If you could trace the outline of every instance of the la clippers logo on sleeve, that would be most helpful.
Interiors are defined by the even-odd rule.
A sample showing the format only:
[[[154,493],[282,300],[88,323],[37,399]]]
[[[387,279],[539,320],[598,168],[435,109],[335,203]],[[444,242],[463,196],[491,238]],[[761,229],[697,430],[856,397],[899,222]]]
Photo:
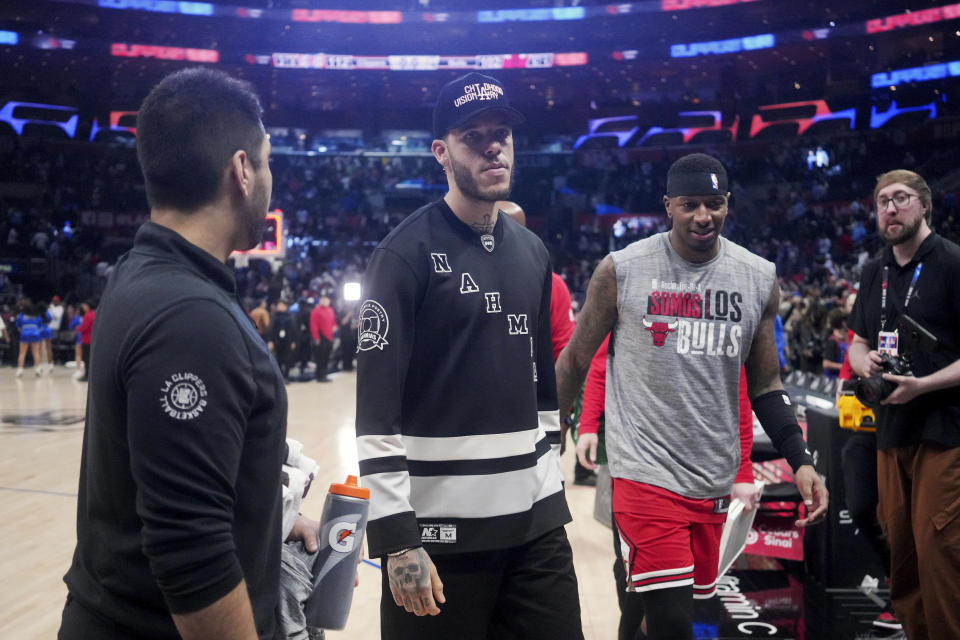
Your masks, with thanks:
[[[389,324],[387,313],[381,304],[373,300],[367,300],[361,305],[358,315],[358,351],[368,351],[376,348],[382,350],[388,344],[386,337],[388,332]]]
[[[204,382],[195,374],[187,372],[182,372],[173,375],[165,381],[162,389],[161,406],[164,411],[169,417],[179,420],[192,420],[197,418],[203,411],[207,404],[207,392]]]

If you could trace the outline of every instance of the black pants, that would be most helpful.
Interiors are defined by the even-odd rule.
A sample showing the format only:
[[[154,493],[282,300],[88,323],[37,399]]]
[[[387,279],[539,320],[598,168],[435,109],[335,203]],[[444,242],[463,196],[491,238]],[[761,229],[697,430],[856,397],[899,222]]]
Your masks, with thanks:
[[[381,605],[381,640],[583,640],[577,584],[570,547],[564,528],[558,528],[524,545],[503,550],[445,555],[436,554],[432,557],[444,586],[445,604],[439,605],[441,613],[436,616],[418,617],[395,604],[389,588],[387,572],[383,570]]]
[[[357,348],[357,327],[351,327],[351,322],[347,322],[339,326],[340,343],[338,353],[335,362],[339,361],[341,369],[345,371],[352,371],[354,367],[354,361]]]
[[[91,348],[91,344],[82,344],[82,358],[84,366],[83,374],[85,377],[89,376],[89,369]]]
[[[321,333],[318,341],[313,343],[314,349],[314,361],[316,365],[315,379],[319,380],[327,378],[329,362],[332,346],[332,341],[327,339]]]
[[[580,464],[578,459],[575,459],[574,474],[575,481],[582,480],[590,477],[594,472]]]
[[[296,356],[295,344],[288,339],[275,342],[275,356],[279,367],[285,380],[289,378],[289,371],[295,362]]]
[[[618,640],[633,640],[641,637],[639,633],[644,615],[644,609],[642,595],[637,592],[626,592],[627,583],[626,570],[624,565],[618,532],[616,525],[611,514],[614,548],[616,556],[613,569],[618,603],[621,613],[618,629]]]
[[[877,516],[878,496],[877,469],[877,448],[875,435],[867,433],[855,433],[849,437],[841,452],[845,498],[846,504],[852,519],[882,564],[888,577],[890,574],[890,550]]]
[[[136,632],[119,626],[98,616],[78,603],[69,593],[62,614],[61,626],[57,635],[58,640],[129,640],[137,636]]]

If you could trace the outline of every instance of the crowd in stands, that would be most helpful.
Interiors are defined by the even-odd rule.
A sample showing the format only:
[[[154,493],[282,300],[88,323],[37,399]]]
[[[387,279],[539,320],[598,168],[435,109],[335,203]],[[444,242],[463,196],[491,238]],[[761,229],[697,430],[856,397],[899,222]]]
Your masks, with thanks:
[[[914,168],[933,184],[957,165],[959,152],[946,145],[924,145],[922,154],[899,129],[820,138],[796,137],[773,142],[719,145],[706,150],[723,160],[733,181],[731,211],[723,234],[777,264],[784,292],[781,317],[787,333],[787,367],[820,373],[840,312],[858,280],[859,267],[880,248],[871,196],[874,175],[891,167]],[[273,329],[264,328],[264,337],[283,358],[285,374],[313,379],[324,375],[311,365],[317,340],[310,330],[310,313],[322,297],[330,297],[337,322],[331,368],[352,366],[348,351],[355,303],[343,299],[343,284],[361,281],[366,261],[376,244],[411,211],[443,194],[447,181],[430,155],[370,154],[274,154],[271,160],[274,183],[272,208],[284,211],[287,254],[279,265],[260,259],[236,261],[238,294],[249,310],[264,309]],[[0,193],[0,258],[23,267],[39,259],[45,289],[27,292],[14,283],[24,279],[0,270],[0,305],[5,305],[6,337],[17,335],[14,308],[26,296],[49,299],[59,292],[72,307],[100,292],[117,257],[129,246],[137,224],[147,217],[144,190],[134,151],[128,147],[24,140],[0,156],[0,165],[18,189]],[[582,299],[590,276],[601,257],[638,239],[669,228],[661,203],[667,169],[681,149],[585,148],[574,153],[518,154],[514,199],[526,209],[530,226],[541,234],[576,301]],[[933,228],[944,236],[960,241],[960,218],[954,193],[935,193]],[[820,162],[807,160],[816,147]]]

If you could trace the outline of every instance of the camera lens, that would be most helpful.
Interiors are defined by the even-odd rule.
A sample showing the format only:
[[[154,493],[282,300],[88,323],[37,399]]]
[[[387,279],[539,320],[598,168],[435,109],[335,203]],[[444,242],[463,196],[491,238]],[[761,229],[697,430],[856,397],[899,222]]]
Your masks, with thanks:
[[[857,399],[866,406],[873,408],[880,406],[880,402],[892,392],[896,385],[893,383],[885,380],[879,375],[859,381],[854,390]]]

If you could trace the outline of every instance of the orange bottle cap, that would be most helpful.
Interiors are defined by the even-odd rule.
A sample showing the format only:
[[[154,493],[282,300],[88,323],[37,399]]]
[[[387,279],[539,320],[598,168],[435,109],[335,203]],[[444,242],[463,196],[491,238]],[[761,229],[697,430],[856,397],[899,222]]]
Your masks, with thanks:
[[[363,499],[369,499],[371,489],[359,486],[357,477],[353,475],[349,475],[345,483],[343,484],[334,483],[330,485],[329,492],[334,494],[341,495]]]

